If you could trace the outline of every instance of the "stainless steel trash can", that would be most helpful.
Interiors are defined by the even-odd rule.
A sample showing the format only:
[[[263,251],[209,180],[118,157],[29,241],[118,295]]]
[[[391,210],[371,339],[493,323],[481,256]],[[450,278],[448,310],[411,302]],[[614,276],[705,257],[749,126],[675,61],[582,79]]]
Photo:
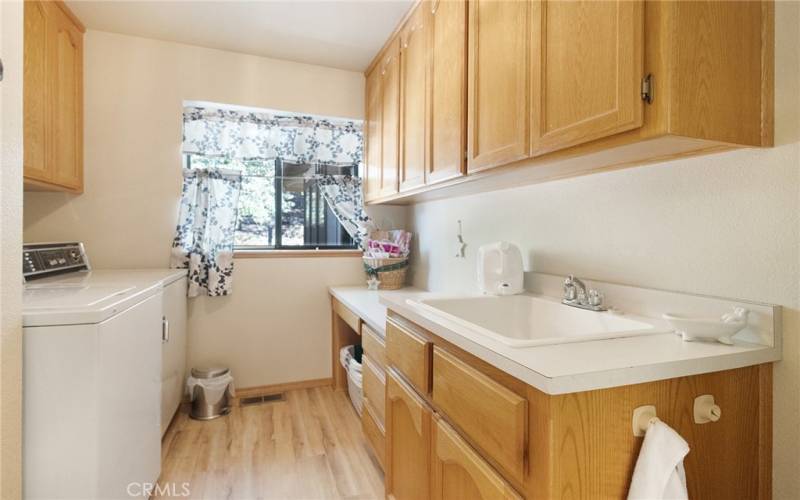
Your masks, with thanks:
[[[220,417],[229,413],[230,411],[229,393],[226,385],[226,389],[216,401],[210,401],[209,396],[202,384],[194,385],[191,410],[191,417],[200,420],[208,420]],[[191,373],[192,377],[201,381],[207,381],[211,383],[212,379],[227,376],[230,368],[217,366],[192,368]]]

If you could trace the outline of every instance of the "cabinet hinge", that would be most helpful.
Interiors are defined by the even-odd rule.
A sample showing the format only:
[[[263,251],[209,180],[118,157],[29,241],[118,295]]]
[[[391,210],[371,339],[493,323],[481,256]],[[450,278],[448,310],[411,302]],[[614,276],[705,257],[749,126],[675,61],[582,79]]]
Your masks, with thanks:
[[[641,86],[641,96],[642,100],[649,104],[651,104],[653,100],[652,74],[648,74],[642,79]]]

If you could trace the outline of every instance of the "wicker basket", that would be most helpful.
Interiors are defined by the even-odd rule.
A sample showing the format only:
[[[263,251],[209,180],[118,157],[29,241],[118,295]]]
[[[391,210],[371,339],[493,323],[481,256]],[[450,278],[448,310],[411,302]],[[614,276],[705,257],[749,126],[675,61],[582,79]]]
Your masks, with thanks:
[[[408,267],[408,260],[406,257],[394,258],[385,258],[384,259],[363,257],[364,268],[368,278],[375,277],[380,281],[379,289],[388,290],[392,290],[402,288],[405,283],[406,274]]]

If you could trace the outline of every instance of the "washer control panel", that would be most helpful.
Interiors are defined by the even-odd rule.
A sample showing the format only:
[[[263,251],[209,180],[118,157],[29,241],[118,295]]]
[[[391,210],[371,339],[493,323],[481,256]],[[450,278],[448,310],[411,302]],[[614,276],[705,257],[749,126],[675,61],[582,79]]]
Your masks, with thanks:
[[[23,276],[26,281],[33,279],[70,272],[91,270],[84,249],[83,244],[78,242],[69,242],[67,243],[53,243],[31,244],[23,246]]]

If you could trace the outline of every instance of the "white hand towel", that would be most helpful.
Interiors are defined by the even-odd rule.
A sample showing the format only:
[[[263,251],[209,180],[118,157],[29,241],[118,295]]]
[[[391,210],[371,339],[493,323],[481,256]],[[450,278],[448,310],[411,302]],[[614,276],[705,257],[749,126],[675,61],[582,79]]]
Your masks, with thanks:
[[[628,500],[684,500],[688,498],[683,460],[690,450],[686,441],[674,430],[660,420],[656,420],[648,426],[634,471],[628,495]]]

